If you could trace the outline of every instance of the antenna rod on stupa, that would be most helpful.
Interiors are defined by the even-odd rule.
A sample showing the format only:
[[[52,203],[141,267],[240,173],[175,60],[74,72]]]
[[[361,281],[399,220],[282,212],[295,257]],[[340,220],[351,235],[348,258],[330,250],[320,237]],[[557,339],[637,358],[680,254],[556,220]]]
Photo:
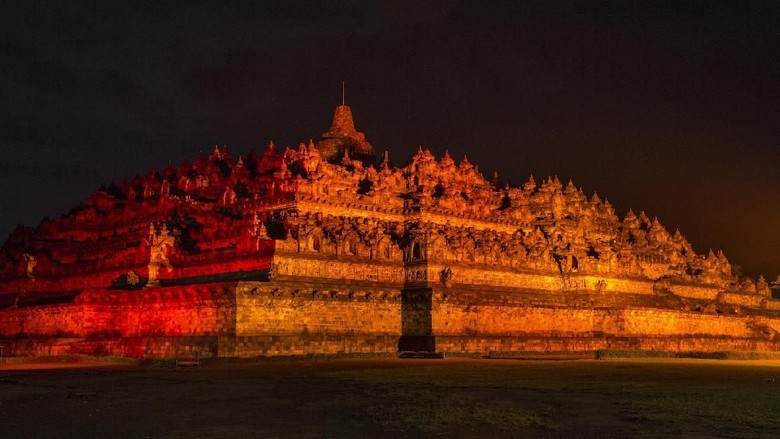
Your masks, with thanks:
[[[342,81],[342,106],[346,105],[345,104],[345,81]]]

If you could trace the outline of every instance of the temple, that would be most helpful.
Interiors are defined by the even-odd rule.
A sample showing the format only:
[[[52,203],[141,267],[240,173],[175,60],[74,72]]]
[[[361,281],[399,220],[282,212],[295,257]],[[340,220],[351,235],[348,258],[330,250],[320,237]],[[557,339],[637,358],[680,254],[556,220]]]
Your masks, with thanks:
[[[676,351],[775,351],[780,349],[780,301],[773,299],[768,281],[736,278],[723,252],[696,253],[680,231],[670,233],[657,218],[630,211],[620,220],[610,202],[554,177],[513,186],[485,178],[466,157],[457,162],[447,153],[438,159],[423,147],[402,167],[393,166],[386,151],[379,160],[363,133],[356,131],[350,107],[341,104],[321,141],[280,149],[271,143],[263,152],[233,157],[226,147],[215,147],[212,154],[102,187],[59,219],[44,219],[35,227],[17,227],[4,244],[0,256],[0,341],[7,355],[114,355],[155,358],[186,355],[233,357],[318,354],[388,353],[403,351],[471,353],[546,351],[589,351],[607,348]]]

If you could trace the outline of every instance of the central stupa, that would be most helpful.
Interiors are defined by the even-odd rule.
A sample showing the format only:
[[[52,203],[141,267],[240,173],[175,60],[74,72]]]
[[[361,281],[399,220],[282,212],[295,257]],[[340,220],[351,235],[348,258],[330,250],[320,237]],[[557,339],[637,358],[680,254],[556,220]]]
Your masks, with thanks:
[[[376,159],[374,148],[365,140],[365,134],[356,130],[352,114],[350,107],[343,104],[336,108],[331,128],[323,134],[321,139],[316,145],[322,157],[330,163],[336,164],[351,159],[360,161],[366,166],[374,164]]]

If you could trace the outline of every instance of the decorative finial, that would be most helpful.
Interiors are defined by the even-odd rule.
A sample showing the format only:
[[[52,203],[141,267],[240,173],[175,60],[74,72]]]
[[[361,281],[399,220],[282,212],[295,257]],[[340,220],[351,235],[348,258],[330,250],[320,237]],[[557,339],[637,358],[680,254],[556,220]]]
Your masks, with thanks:
[[[346,166],[351,164],[352,162],[349,155],[349,149],[345,148],[344,151],[344,153],[342,157],[341,164]]]

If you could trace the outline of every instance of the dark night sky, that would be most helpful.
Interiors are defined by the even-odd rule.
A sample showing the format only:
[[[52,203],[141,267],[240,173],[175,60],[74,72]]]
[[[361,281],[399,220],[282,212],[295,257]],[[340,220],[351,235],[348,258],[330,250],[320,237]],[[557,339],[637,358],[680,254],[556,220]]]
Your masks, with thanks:
[[[679,227],[700,253],[719,248],[748,274],[780,275],[780,2],[468,2],[368,4],[361,2],[268,2],[239,7],[220,2],[87,3],[3,2],[0,28],[0,234],[5,237],[18,222],[34,226],[42,217],[67,211],[103,183],[130,177],[224,144],[234,153],[263,148],[272,138],[280,147],[318,138],[329,126],[334,106],[340,102],[340,83],[344,80],[357,125],[379,152],[388,149],[396,162],[405,162],[421,143],[440,157],[446,147],[458,159],[465,153],[489,178],[495,170],[515,183],[555,174],[610,199],[622,218],[629,207],[658,217],[671,232]]]

